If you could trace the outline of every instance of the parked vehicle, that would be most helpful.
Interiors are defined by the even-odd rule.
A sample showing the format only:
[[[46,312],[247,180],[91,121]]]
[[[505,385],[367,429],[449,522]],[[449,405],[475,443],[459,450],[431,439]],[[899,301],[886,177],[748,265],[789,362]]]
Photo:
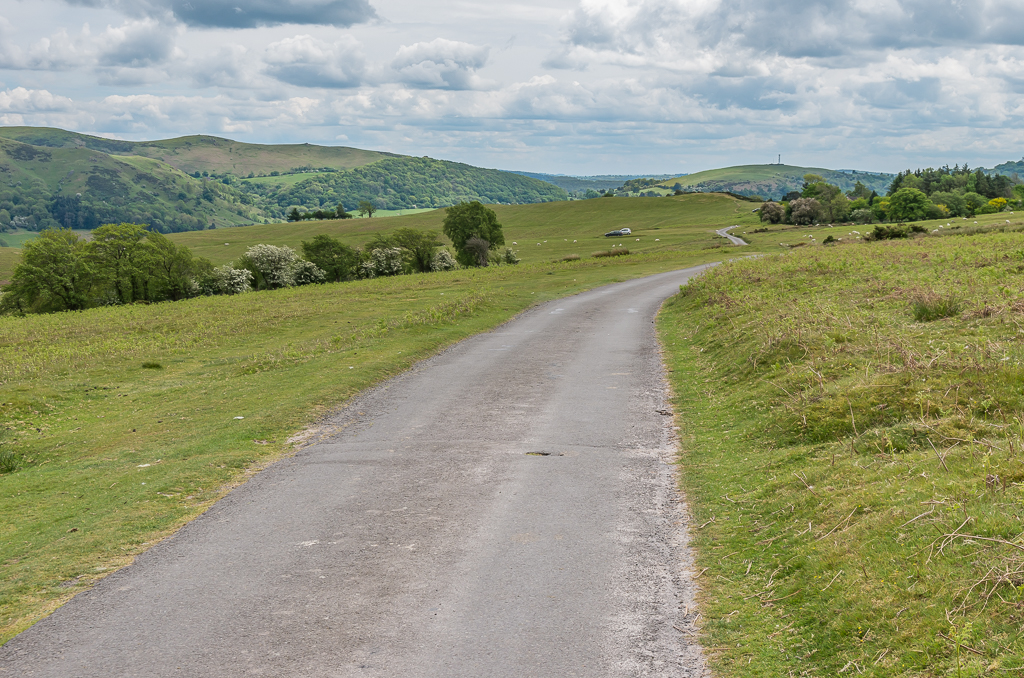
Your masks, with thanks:
[[[605,234],[605,237],[615,237],[622,236],[624,235],[623,231],[619,230],[614,230]]]

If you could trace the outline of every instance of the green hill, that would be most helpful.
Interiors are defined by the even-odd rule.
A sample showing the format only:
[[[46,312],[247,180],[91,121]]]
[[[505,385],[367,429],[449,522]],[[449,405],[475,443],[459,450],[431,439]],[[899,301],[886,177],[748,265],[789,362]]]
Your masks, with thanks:
[[[342,147],[329,147],[304,144],[271,145],[249,144],[206,135],[196,135],[166,140],[136,142],[113,140],[52,128],[9,127],[0,129],[0,136],[34,146],[52,148],[85,148],[111,155],[134,155],[160,160],[186,173],[230,174],[241,177],[256,174],[283,173],[305,168],[330,168],[336,170],[346,170],[365,165],[387,157],[400,157],[393,154]]]
[[[507,172],[473,167],[466,164],[341,147],[328,147],[305,144],[273,145],[247,144],[205,135],[159,141],[131,142],[112,140],[50,128],[0,127],[0,231],[14,229],[39,230],[60,225],[88,229],[103,223],[128,221],[148,224],[165,233],[282,220],[293,206],[307,212],[341,203],[351,211],[362,201],[370,200],[383,209],[437,208],[470,199],[490,203],[528,203],[566,200],[566,191],[542,181]]]
[[[843,171],[782,165],[745,165],[705,171],[663,181],[658,185],[668,189],[679,188],[684,191],[717,192],[731,192],[743,195],[756,195],[778,199],[790,191],[801,191],[803,184],[803,175],[810,173],[817,174],[846,191],[851,190],[858,181],[882,195],[886,192],[895,175],[853,171]]]

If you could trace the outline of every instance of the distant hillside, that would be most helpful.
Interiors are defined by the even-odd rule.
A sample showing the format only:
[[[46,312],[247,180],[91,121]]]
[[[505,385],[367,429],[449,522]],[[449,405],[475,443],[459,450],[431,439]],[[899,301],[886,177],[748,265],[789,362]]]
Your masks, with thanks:
[[[601,191],[619,188],[626,182],[634,179],[643,178],[668,179],[677,175],[607,175],[585,176],[557,175],[518,171],[513,173],[547,182],[559,187],[572,194],[584,193],[588,190]]]
[[[251,223],[261,217],[240,194],[219,182],[196,179],[160,161],[134,156],[115,156],[84,148],[45,148],[0,138],[0,228],[11,226],[35,230],[62,225],[78,228],[92,228],[100,224],[127,221],[150,223],[162,231],[195,230],[215,223],[222,226]]]
[[[148,224],[165,233],[282,220],[292,207],[308,211],[341,203],[352,211],[363,200],[371,200],[382,208],[443,207],[466,199],[492,203],[533,203],[568,199],[564,190],[542,181],[507,172],[477,168],[465,164],[340,147],[247,144],[208,136],[194,136],[162,141],[124,142],[48,128],[0,127],[0,227],[34,230],[62,225],[88,229],[103,223],[127,221]]]
[[[343,147],[329,147],[306,144],[272,145],[249,144],[211,136],[197,135],[159,141],[132,142],[106,139],[53,128],[8,127],[0,129],[0,136],[39,147],[56,148],[85,148],[110,155],[136,155],[160,160],[191,175],[196,171],[245,177],[250,174],[267,175],[273,172],[283,173],[310,168],[328,168],[344,170],[360,167],[387,157],[401,157],[394,154]]]
[[[678,188],[685,191],[716,192],[730,192],[748,196],[753,195],[778,199],[790,191],[801,191],[803,184],[803,175],[810,173],[820,175],[827,181],[847,191],[852,189],[858,181],[880,194],[884,194],[895,175],[847,170],[842,171],[782,165],[746,165],[706,171],[666,180],[659,184],[666,189]]]
[[[997,175],[1012,176],[1016,175],[1020,177],[1024,177],[1024,159],[1017,161],[1011,161],[997,165],[993,168],[989,170],[983,170],[990,175]]]

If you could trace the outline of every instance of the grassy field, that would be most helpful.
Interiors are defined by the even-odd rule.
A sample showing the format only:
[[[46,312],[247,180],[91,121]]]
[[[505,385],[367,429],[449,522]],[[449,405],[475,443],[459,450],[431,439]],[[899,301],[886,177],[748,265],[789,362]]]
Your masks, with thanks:
[[[161,304],[100,308],[84,312],[0,319],[0,451],[20,459],[18,471],[0,475],[0,639],[5,641],[191,519],[258,467],[294,449],[289,439],[354,394],[454,342],[497,325],[535,303],[612,282],[715,260],[746,250],[720,247],[710,227],[736,217],[730,200],[694,200],[690,219],[676,201],[607,200],[506,208],[507,233],[549,234],[549,245],[520,265],[390,278]],[[353,242],[406,223],[436,228],[438,213],[407,217],[253,227],[174,236],[205,254],[204,247],[219,252],[218,244],[195,239],[246,235],[246,243],[296,244],[329,226]],[[591,234],[620,219],[670,236],[677,245],[614,258],[589,258],[590,243],[580,261],[551,263],[569,248],[562,233]],[[588,226],[576,225],[568,206],[593,210],[580,213]],[[237,241],[223,250],[245,250]],[[599,235],[594,242],[609,247]]]
[[[731,677],[865,675],[911,677],[1024,675],[1024,350],[1022,344],[1024,251],[1019,232],[798,248],[783,255],[732,262],[692,283],[663,309],[658,326],[667,355],[683,443],[682,478],[692,512],[702,606],[698,625],[718,675]]]
[[[597,251],[609,249],[613,244],[622,244],[632,252],[667,252],[683,247],[712,246],[726,242],[712,237],[715,229],[735,224],[748,229],[756,228],[759,219],[751,211],[751,204],[722,195],[693,194],[668,198],[609,198],[528,205],[491,205],[503,226],[507,245],[518,251],[524,262],[551,261],[575,254],[585,258]],[[174,234],[169,238],[218,264],[226,263],[240,257],[247,247],[260,243],[289,246],[298,250],[302,241],[321,233],[327,233],[353,246],[361,246],[379,232],[387,232],[403,227],[441,231],[445,210],[432,211],[377,221],[376,217],[369,219],[262,225]],[[630,226],[634,235],[622,238],[605,238],[604,232]]]

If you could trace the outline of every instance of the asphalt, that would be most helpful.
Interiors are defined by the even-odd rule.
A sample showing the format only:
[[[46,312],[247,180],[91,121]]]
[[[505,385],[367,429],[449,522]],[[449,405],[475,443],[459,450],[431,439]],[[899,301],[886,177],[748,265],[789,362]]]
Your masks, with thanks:
[[[729,231],[739,226],[733,226],[717,230],[716,234],[729,240],[731,244],[738,245],[748,245],[748,243],[741,238],[730,234]]]
[[[677,493],[672,462],[676,451],[653,319],[661,303],[702,267],[617,284],[539,306],[496,330],[471,338],[352,401],[316,431],[318,441],[254,477],[187,526],[0,648],[0,675],[43,677],[214,676],[363,677],[522,677],[705,676],[703,658],[691,630],[696,613],[685,503]]]

